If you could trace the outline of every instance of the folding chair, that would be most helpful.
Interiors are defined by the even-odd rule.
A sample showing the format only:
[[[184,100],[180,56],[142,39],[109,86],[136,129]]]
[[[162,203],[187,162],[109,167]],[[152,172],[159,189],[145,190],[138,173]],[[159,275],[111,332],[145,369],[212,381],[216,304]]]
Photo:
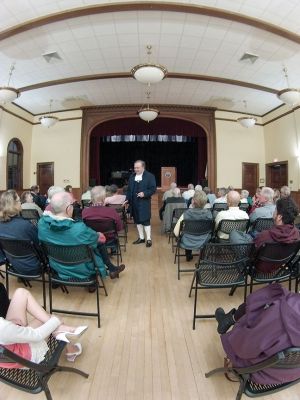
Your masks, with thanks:
[[[38,211],[35,209],[22,209],[21,214],[22,218],[30,221],[30,222],[36,226],[38,225],[38,222],[40,217]]]
[[[192,251],[199,251],[198,253],[192,253],[192,256],[199,255],[200,250],[211,238],[212,232],[213,232],[214,222],[213,220],[201,220],[185,220],[181,221],[180,226],[180,230],[176,248],[174,260],[175,265],[177,259],[178,281],[180,278],[180,272],[194,272],[196,268],[190,269],[182,269],[180,266],[180,258],[185,256],[185,254],[181,254],[181,249],[186,249],[183,243],[184,236],[188,236],[193,239],[196,244]]]
[[[114,208],[120,217],[123,224],[123,229],[119,231],[118,232],[118,236],[120,240],[120,246],[124,248],[124,252],[126,252],[126,246],[128,239],[128,227],[126,210],[124,206],[121,205],[123,204],[109,204],[108,207]],[[121,241],[122,239],[122,243]]]
[[[284,369],[300,369],[300,348],[288,348],[288,349],[281,351],[265,360],[261,362],[248,367],[241,368],[239,367],[227,367],[214,369],[204,375],[208,378],[216,373],[229,373],[235,375],[237,379],[240,383],[238,391],[236,396],[236,400],[240,400],[243,394],[247,395],[249,397],[259,397],[278,392],[300,382],[300,378],[293,381],[277,384],[259,384],[252,380],[251,376],[255,373],[269,368]]]
[[[114,220],[110,218],[105,219],[84,219],[83,222],[89,227],[97,232],[103,233],[107,239],[105,245],[107,249],[111,249],[111,251],[115,251],[117,258],[117,264],[119,267],[119,260],[122,261],[122,255],[120,243],[117,228],[116,230],[116,225]],[[114,239],[110,239],[111,236]]]
[[[197,304],[198,290],[203,289],[228,288],[233,286],[240,287],[244,287],[244,299],[246,298],[247,288],[247,276],[250,259],[254,244],[250,243],[244,244],[229,244],[209,243],[202,249],[196,271],[191,285],[190,294],[193,288],[195,289],[194,309],[193,320],[193,329],[195,329],[195,323],[196,319],[211,318],[215,318],[215,314],[197,314]],[[195,280],[195,287],[192,286]]]
[[[19,356],[7,349],[2,345],[0,345],[0,363],[17,363],[26,368],[0,368],[0,381],[22,391],[34,394],[38,394],[44,390],[47,400],[52,400],[51,393],[48,384],[48,382],[52,375],[57,372],[72,372],[88,378],[88,374],[78,369],[71,367],[67,367],[58,365],[59,359],[63,350],[66,346],[66,342],[58,341],[51,335],[48,340],[48,345],[49,349],[45,356],[45,359],[39,364],[34,363]]]
[[[175,237],[173,231],[177,222],[186,209],[188,208],[184,207],[182,208],[176,208],[173,210],[172,219],[169,235],[168,239],[168,243],[170,243],[171,240],[172,254],[174,251],[174,247],[176,247],[174,244],[174,239]]]
[[[247,231],[249,224],[249,219],[233,220],[228,219],[224,219],[222,220],[221,220],[217,227],[215,231],[214,237],[214,241],[222,243],[224,242],[225,243],[229,242],[229,238],[227,239],[219,238],[218,234],[221,232],[227,235],[228,235],[233,231],[235,230],[245,232]]]
[[[82,209],[85,208],[90,207],[91,203],[91,200],[81,200],[81,205]]]
[[[289,243],[265,243],[258,249],[255,255],[250,270],[249,268],[250,282],[250,293],[252,293],[254,283],[259,284],[276,282],[289,281],[289,290],[291,290],[291,282],[294,277],[297,281],[298,258],[296,258],[297,254],[300,249],[300,241]],[[264,272],[260,271],[259,266],[260,263],[266,263],[277,268],[270,272]]]
[[[243,211],[248,212],[249,208],[249,204],[247,203],[240,203],[239,205],[239,209]]]
[[[75,315],[96,316],[98,321],[98,328],[100,328],[100,314],[99,291],[99,287],[104,289],[106,297],[107,293],[105,285],[97,267],[94,254],[93,249],[87,245],[66,246],[54,244],[43,241],[42,244],[43,248],[49,259],[49,294],[50,312],[62,313]],[[95,294],[96,292],[96,304],[97,312],[77,311],[61,309],[53,307],[52,283],[54,283],[66,287],[96,287]],[[74,278],[64,279],[59,277],[50,264],[54,261],[64,266],[66,275],[68,274],[68,268],[83,263],[91,263],[93,266],[93,273],[90,277],[79,279],[81,278]],[[98,277],[101,281],[103,285],[99,286]]]
[[[17,278],[20,278],[26,287],[32,287],[30,281],[35,281],[42,282],[43,300],[43,306],[46,310],[46,283],[45,274],[47,271],[47,261],[43,253],[42,249],[33,242],[29,240],[9,239],[0,237],[0,245],[4,255],[5,255],[5,263],[6,285],[6,289],[9,295],[9,276],[13,276]],[[12,259],[17,259],[20,261],[26,257],[35,258],[40,267],[40,272],[36,274],[30,274],[19,273],[14,266]]]
[[[255,232],[261,232],[261,231],[270,229],[274,224],[274,222],[273,218],[257,218],[249,227],[249,233],[250,231]]]
[[[218,213],[218,212],[226,210],[228,210],[228,204],[226,203],[214,203],[212,209],[211,209],[214,220],[215,219]]]

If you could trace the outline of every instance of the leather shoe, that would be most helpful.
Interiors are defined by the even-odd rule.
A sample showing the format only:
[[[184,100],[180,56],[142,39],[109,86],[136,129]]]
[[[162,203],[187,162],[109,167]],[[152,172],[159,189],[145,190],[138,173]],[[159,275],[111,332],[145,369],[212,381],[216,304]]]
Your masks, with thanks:
[[[146,247],[151,247],[152,245],[152,241],[151,240],[147,240],[146,245]]]
[[[123,271],[125,269],[125,265],[123,264],[122,263],[119,267],[115,267],[118,268],[114,271],[109,273],[110,278],[112,279],[119,278],[119,273]]]
[[[134,244],[138,244],[145,243],[145,239],[140,239],[139,237],[137,240],[132,243],[132,244],[136,245]]]

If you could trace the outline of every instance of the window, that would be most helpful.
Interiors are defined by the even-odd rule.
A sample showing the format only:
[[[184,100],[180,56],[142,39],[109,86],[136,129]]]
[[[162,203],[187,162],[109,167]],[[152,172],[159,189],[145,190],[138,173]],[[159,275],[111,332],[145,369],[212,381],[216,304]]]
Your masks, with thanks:
[[[21,143],[18,139],[14,138],[9,142],[7,150],[7,189],[23,189],[23,184],[22,180],[23,174],[23,147]]]

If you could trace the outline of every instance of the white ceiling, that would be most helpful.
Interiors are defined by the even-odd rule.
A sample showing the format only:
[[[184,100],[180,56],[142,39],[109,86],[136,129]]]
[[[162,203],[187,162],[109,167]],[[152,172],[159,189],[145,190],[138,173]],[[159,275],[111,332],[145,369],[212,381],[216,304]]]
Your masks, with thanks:
[[[10,64],[16,63],[11,85],[20,88],[49,81],[80,76],[109,73],[128,73],[134,65],[147,61],[146,45],[150,44],[154,47],[151,61],[164,65],[170,73],[196,74],[236,80],[280,90],[288,86],[282,71],[283,64],[287,66],[291,86],[300,88],[300,45],[274,34],[243,24],[209,16],[162,11],[131,11],[98,14],[70,19],[44,25],[0,41],[0,85],[6,85]],[[117,78],[77,82],[24,91],[16,103],[34,114],[43,113],[49,111],[49,100],[53,99],[53,110],[63,110],[88,105],[129,104],[144,104],[146,87],[131,78]],[[233,85],[197,80],[168,78],[151,88],[151,104],[174,104],[211,106],[234,111],[245,111],[243,100],[247,100],[247,112],[261,115],[282,104],[274,94]],[[209,0],[203,1],[175,1],[181,3],[213,7],[261,19],[295,33],[300,33],[300,0]],[[39,17],[79,7],[110,3],[124,3],[124,1],[44,0],[1,0],[0,5],[0,32]],[[238,61],[245,52],[256,54],[260,58],[253,64]],[[41,54],[57,51],[61,59],[47,63]]]

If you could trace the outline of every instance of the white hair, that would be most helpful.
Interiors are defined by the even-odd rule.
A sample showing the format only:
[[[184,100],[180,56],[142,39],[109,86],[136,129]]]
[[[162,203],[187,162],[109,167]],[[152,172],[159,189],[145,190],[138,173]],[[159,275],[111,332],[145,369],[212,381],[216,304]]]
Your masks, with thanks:
[[[105,187],[101,186],[96,186],[92,188],[91,193],[91,199],[93,203],[103,202],[106,196],[106,192]]]
[[[70,193],[68,192],[62,191],[64,192],[58,192],[54,194],[53,195],[50,202],[51,207],[52,211],[54,214],[58,214],[64,212],[71,201],[72,203],[72,197]]]
[[[195,186],[195,191],[201,191],[202,190],[202,186],[199,184]]]
[[[178,185],[174,182],[173,181],[170,185],[170,189],[175,189],[177,186]]]
[[[194,186],[191,182],[189,185],[188,183],[188,190],[194,190]]]
[[[247,199],[249,195],[249,191],[245,190],[242,190],[241,193],[241,198],[243,198]]]
[[[265,197],[268,201],[269,202],[273,202],[274,194],[274,190],[272,188],[268,187],[263,187],[260,194]]]
[[[48,199],[51,200],[52,196],[57,193],[62,192],[64,192],[64,189],[62,187],[56,186],[53,186],[49,187],[49,188],[47,192]]]
[[[180,189],[178,188],[174,188],[172,191],[172,196],[175,197],[180,197],[181,193],[180,194]]]

